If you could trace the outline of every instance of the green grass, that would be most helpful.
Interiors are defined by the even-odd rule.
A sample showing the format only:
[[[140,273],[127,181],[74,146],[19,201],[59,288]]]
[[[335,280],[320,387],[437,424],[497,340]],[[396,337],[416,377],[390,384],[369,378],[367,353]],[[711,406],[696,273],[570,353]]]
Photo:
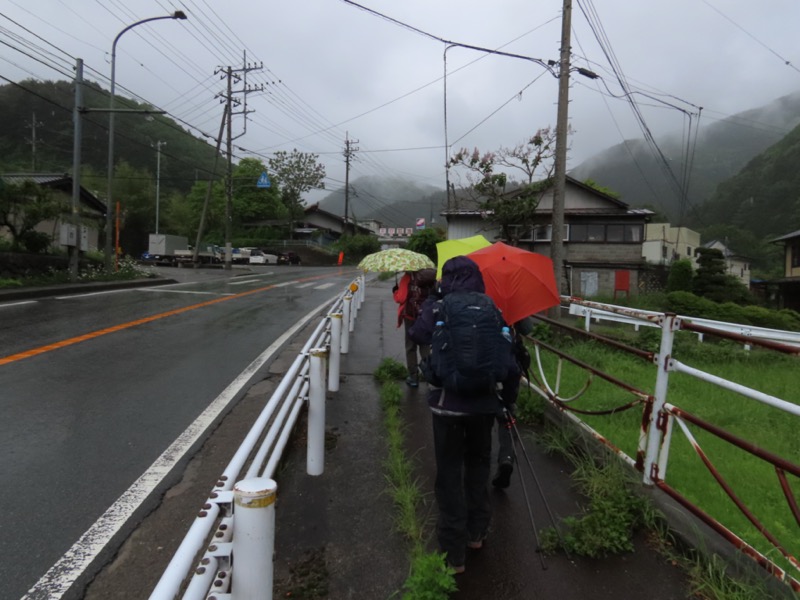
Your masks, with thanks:
[[[796,465],[800,456],[800,438],[797,431],[800,420],[786,413],[686,375],[671,372],[667,401]],[[735,492],[792,555],[800,556],[798,526],[789,509],[772,466],[690,424],[689,429],[708,457]],[[800,403],[800,359],[759,350],[745,351],[732,344],[698,343],[689,336],[678,336],[673,357],[691,366],[789,401]],[[798,573],[762,536],[732,502],[702,463],[684,434],[676,424],[673,429],[668,466],[665,481],[694,503],[796,577]],[[656,374],[654,366],[639,358],[613,350],[596,342],[569,343],[568,353],[648,393],[654,390]],[[610,416],[577,415],[631,457],[636,455],[642,412],[640,407]],[[621,406],[635,398],[630,393],[595,377],[586,393],[571,404],[577,408],[595,410]],[[565,362],[562,366],[560,396],[568,397],[578,392],[587,379],[586,371]],[[556,357],[543,351],[546,376],[555,382]],[[800,481],[788,474],[795,496],[800,498]],[[652,333],[644,334],[643,345],[652,342]]]
[[[395,521],[397,531],[410,542],[410,573],[403,587],[402,600],[445,600],[457,589],[453,570],[446,565],[444,555],[438,552],[428,552],[425,548],[427,525],[424,515],[424,501],[423,494],[414,476],[415,465],[405,452],[405,436],[406,424],[402,412],[403,389],[396,383],[407,376],[406,367],[397,361],[389,358],[383,360],[373,375],[381,384],[380,398],[384,416],[384,429],[386,436],[387,453],[383,464],[389,489],[395,508]]]

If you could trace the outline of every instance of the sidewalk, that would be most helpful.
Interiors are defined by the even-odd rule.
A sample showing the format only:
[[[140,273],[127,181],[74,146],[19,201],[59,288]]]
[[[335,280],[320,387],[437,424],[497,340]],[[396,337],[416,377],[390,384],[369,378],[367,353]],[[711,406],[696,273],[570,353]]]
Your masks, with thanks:
[[[349,351],[342,361],[342,384],[339,392],[328,396],[327,424],[335,439],[326,455],[325,473],[316,479],[305,475],[305,457],[302,447],[293,452],[279,478],[275,578],[284,579],[305,559],[317,576],[323,559],[327,569],[328,598],[388,598],[399,589],[408,573],[408,547],[392,529],[393,510],[382,468],[384,452],[378,385],[372,374],[386,356],[404,363],[403,331],[396,328],[396,306],[391,297],[391,281],[368,283],[365,301],[359,312]],[[683,574],[640,539],[634,553],[600,560],[548,556],[543,569],[517,470],[506,491],[492,490],[493,526],[483,549],[467,553],[466,573],[455,578],[460,591],[452,597],[460,600],[550,598],[565,600],[589,598],[614,600],[644,597],[654,600],[672,600],[689,597]],[[436,508],[433,496],[434,467],[430,414],[425,401],[425,383],[415,390],[405,387],[408,454],[416,461],[418,481],[425,495],[426,509],[430,517],[431,549],[436,549],[434,531]],[[580,500],[572,488],[566,462],[546,455],[522,430],[526,448],[556,519],[579,512]],[[530,473],[524,467],[523,474],[537,529],[545,529],[551,523]],[[275,598],[315,598],[323,596],[302,595],[301,588],[283,585],[276,589]]]

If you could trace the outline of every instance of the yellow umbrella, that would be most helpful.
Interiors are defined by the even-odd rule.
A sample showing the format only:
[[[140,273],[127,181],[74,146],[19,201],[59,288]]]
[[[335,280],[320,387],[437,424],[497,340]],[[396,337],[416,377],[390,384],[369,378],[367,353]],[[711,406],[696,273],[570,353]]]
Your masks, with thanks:
[[[437,279],[441,279],[443,266],[446,261],[453,257],[466,255],[472,252],[493,245],[484,236],[479,234],[468,238],[454,239],[437,243],[437,253],[438,257],[437,266]]]

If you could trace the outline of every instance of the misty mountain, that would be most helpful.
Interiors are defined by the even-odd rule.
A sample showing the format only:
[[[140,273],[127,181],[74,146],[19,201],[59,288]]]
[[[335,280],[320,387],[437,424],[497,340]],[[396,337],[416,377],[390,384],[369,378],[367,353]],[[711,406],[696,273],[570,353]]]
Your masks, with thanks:
[[[438,215],[445,205],[446,199],[445,191],[434,186],[397,178],[386,178],[375,176],[364,176],[351,181],[348,212],[352,218],[360,221],[367,220],[376,220],[388,227],[415,227],[415,219],[424,217],[429,226],[432,218],[435,225],[443,219]],[[343,188],[332,192],[319,201],[320,208],[336,215],[344,215],[345,195]]]
[[[677,134],[656,140],[678,182],[689,180],[689,192],[687,201],[683,203],[663,164],[644,139],[627,140],[600,153],[570,171],[570,175],[580,180],[590,179],[620,194],[620,199],[634,207],[648,206],[668,215],[673,222],[683,222],[686,214],[701,205],[712,196],[719,183],[737,174],[751,159],[779,141],[800,123],[800,92],[776,100],[771,103],[701,127],[693,149],[694,157],[689,174],[685,172],[686,141]]]

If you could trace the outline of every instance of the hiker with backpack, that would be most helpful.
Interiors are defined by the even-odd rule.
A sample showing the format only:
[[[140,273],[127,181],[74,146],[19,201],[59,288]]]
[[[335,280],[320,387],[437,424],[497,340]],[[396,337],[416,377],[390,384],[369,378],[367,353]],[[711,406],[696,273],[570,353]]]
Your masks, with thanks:
[[[406,362],[409,375],[406,380],[407,385],[414,388],[418,387],[419,383],[418,367],[419,361],[428,356],[429,346],[417,344],[409,336],[408,331],[418,316],[425,300],[435,288],[436,280],[436,269],[423,269],[418,271],[407,271],[392,289],[394,300],[399,304],[397,327],[404,327]]]
[[[430,356],[421,363],[423,375],[430,385],[427,400],[432,413],[434,448],[437,471],[434,488],[438,507],[437,535],[440,549],[446,554],[448,564],[457,574],[465,571],[466,548],[481,549],[488,531],[491,515],[488,487],[491,470],[492,428],[502,404],[498,384],[518,382],[519,376],[511,354],[511,341],[503,336],[504,321],[493,301],[485,293],[484,281],[476,263],[464,255],[447,260],[443,267],[439,294],[429,296],[416,321],[409,329],[410,338],[421,345],[431,344]]]

